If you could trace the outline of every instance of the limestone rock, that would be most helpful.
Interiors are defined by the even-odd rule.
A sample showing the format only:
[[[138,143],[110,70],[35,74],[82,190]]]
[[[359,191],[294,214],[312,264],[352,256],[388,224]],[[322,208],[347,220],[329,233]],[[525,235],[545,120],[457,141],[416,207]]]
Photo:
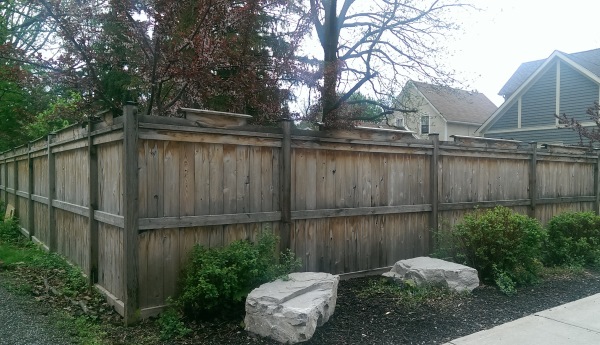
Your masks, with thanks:
[[[289,274],[289,280],[279,280],[262,285],[250,293],[246,300],[246,310],[245,325],[247,331],[271,338],[283,343],[288,343],[292,344],[308,340],[313,336],[317,326],[323,325],[333,315],[336,305],[339,276],[326,273],[303,272]]]
[[[425,284],[442,285],[457,291],[471,291],[480,285],[477,270],[470,267],[438,259],[427,257],[419,257],[411,259],[397,261],[390,271],[382,275],[397,280],[412,280],[418,285]]]

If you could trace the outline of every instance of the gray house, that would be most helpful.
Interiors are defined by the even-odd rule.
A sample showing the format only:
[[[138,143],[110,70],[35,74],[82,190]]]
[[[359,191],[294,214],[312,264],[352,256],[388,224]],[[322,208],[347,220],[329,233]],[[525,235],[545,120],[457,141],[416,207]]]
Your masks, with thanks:
[[[595,125],[585,112],[600,98],[600,49],[569,54],[555,50],[547,59],[523,63],[502,88],[499,93],[506,101],[488,118],[476,132],[485,137],[518,140],[528,142],[532,141],[555,144],[577,145],[581,142],[577,133],[560,125],[555,114],[564,114],[579,121],[585,126]]]
[[[405,128],[415,132],[416,137],[426,139],[429,133],[438,133],[440,140],[446,141],[453,135],[473,136],[482,123],[496,110],[497,106],[482,93],[464,90],[414,81],[408,81],[401,93],[398,100],[405,108],[416,109],[417,113],[396,113],[392,116],[392,120],[396,126]]]

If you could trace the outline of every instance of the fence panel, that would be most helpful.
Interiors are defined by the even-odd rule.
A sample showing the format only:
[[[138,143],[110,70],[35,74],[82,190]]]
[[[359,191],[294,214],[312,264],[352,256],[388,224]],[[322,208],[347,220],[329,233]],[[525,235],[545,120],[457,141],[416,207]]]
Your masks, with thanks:
[[[396,132],[367,133],[294,131],[289,137],[286,130],[246,126],[232,129],[202,128],[190,120],[140,116],[135,132],[119,118],[87,128],[76,125],[52,135],[50,155],[45,140],[0,154],[0,199],[16,207],[21,217],[21,226],[48,249],[57,251],[84,270],[121,314],[131,315],[131,307],[141,308],[142,317],[161,311],[167,297],[176,293],[178,276],[195,244],[214,249],[240,239],[255,240],[264,230],[290,237],[286,244],[303,262],[303,270],[347,273],[388,267],[398,260],[430,254],[433,228],[448,230],[474,209],[504,205],[520,213],[533,215],[545,224],[553,215],[567,211],[599,210],[598,157],[582,151],[569,154],[512,143],[481,142],[471,139],[458,143],[404,139]],[[131,182],[138,190],[137,205],[126,210],[124,192]],[[124,163],[136,161],[138,170],[125,176]],[[134,145],[124,152],[124,132]],[[131,294],[131,283],[138,294]]]

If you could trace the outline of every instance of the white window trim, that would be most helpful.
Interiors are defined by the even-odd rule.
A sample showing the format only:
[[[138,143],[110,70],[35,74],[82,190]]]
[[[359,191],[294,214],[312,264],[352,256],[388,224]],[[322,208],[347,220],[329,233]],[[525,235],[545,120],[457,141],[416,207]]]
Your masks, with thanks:
[[[422,115],[420,119],[419,125],[419,129],[421,134],[430,134],[431,132],[431,116],[427,115]],[[423,133],[423,118],[426,117],[427,117],[427,125],[428,131],[427,133]]]
[[[404,117],[400,115],[401,116],[396,117],[396,124],[394,124],[398,127],[406,127],[405,125],[405,121]]]

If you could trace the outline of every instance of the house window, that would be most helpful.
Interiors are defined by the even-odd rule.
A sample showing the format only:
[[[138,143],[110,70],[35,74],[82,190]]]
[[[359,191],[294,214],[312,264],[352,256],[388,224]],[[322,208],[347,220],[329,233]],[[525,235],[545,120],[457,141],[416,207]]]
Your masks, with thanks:
[[[397,119],[396,117],[396,122],[395,126],[398,127],[404,127],[404,118],[402,117],[398,117]]]
[[[430,117],[428,116],[422,116],[421,119],[421,134],[429,134],[430,130]]]

